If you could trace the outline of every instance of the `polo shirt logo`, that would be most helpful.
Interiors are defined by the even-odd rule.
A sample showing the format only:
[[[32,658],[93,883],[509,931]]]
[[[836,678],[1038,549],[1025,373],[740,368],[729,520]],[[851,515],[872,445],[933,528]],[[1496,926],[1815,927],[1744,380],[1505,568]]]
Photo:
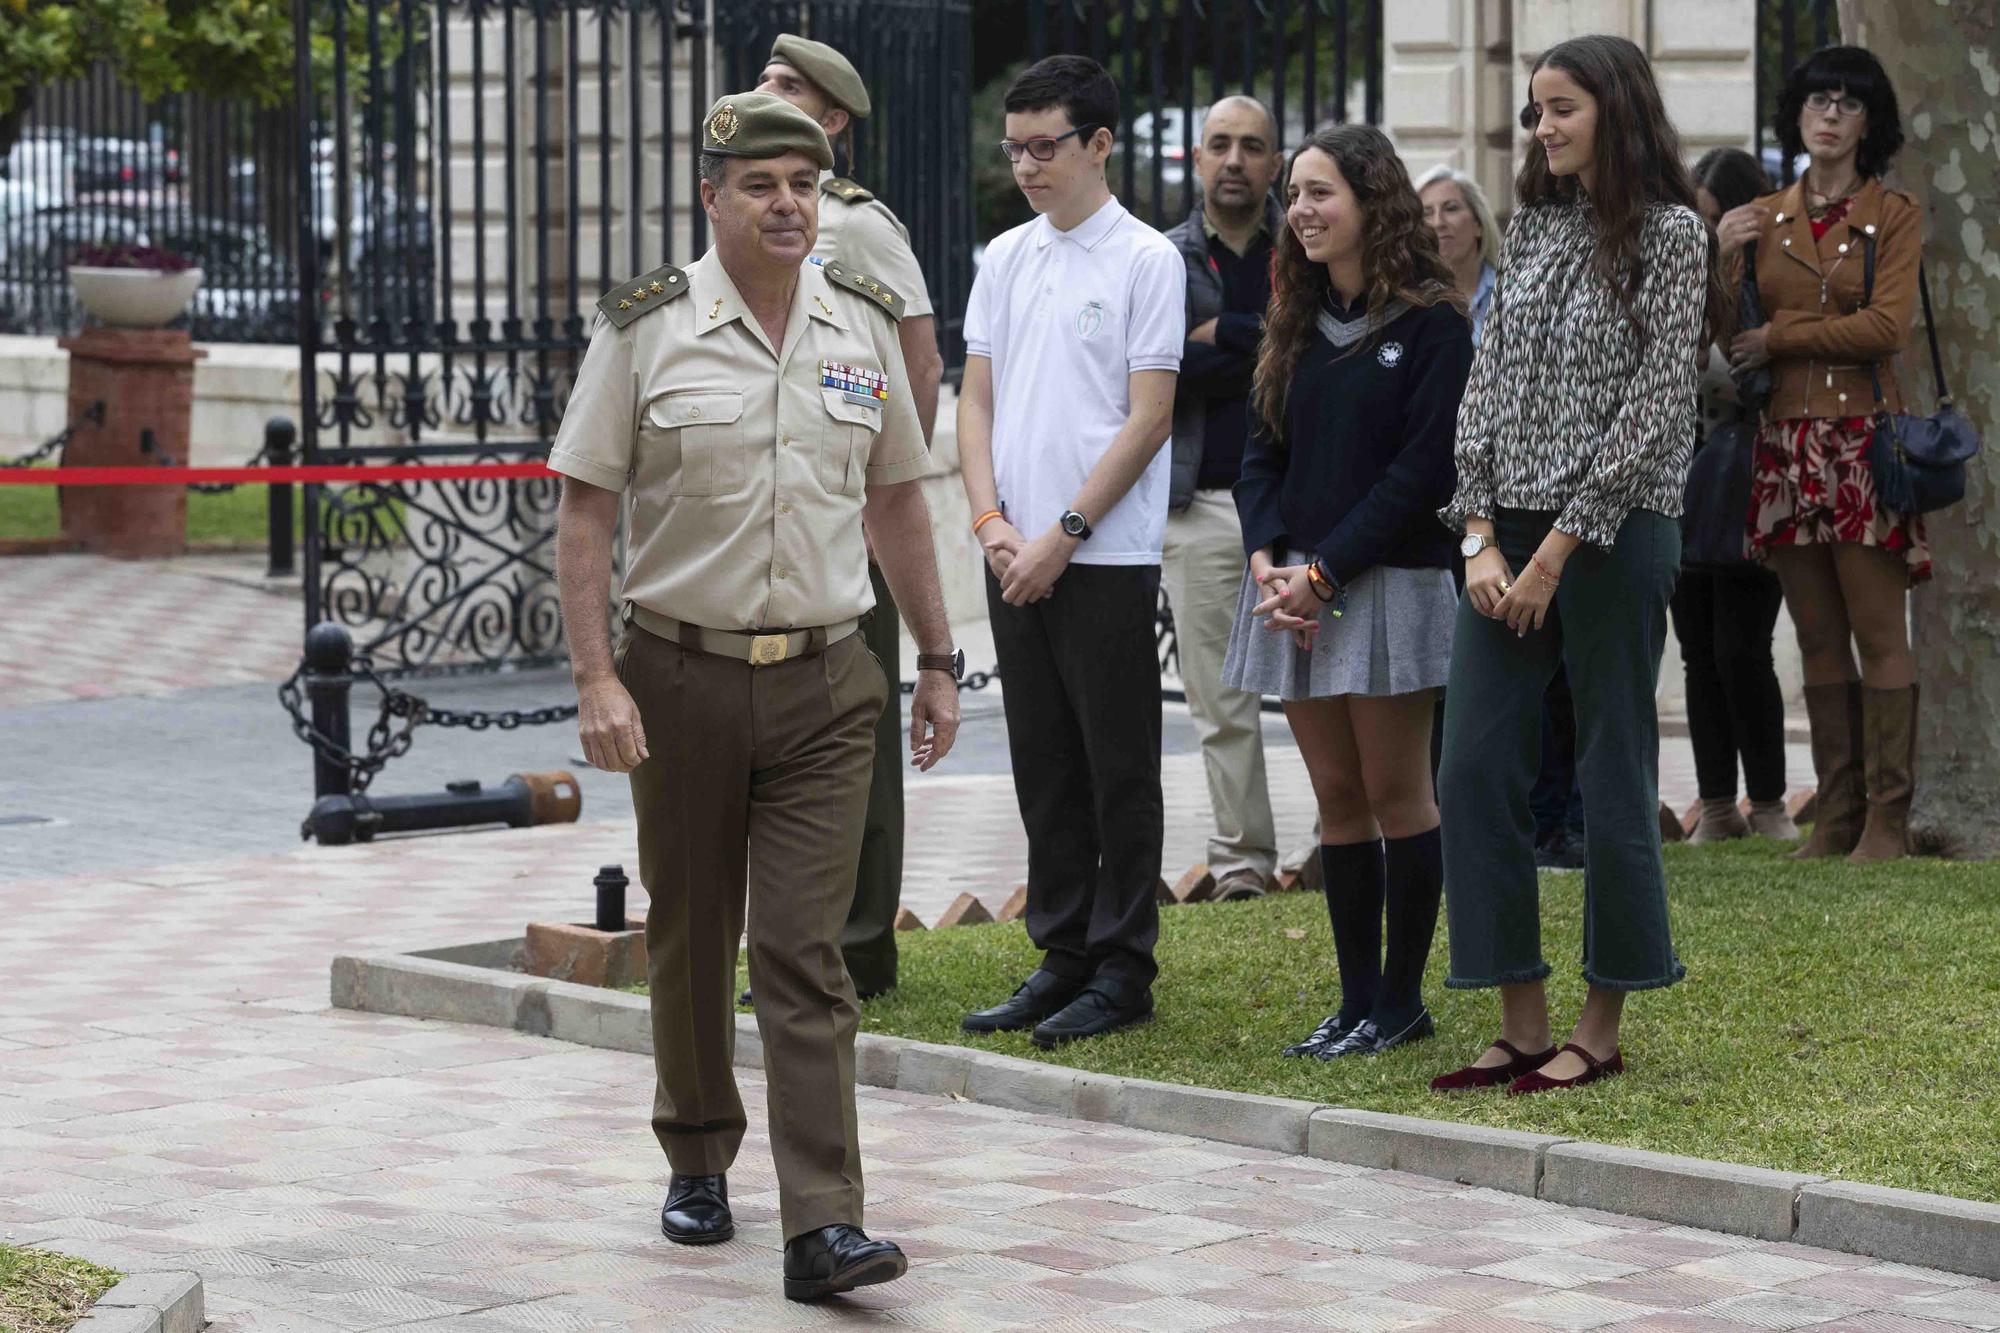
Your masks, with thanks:
[[[1093,300],[1085,304],[1077,314],[1075,326],[1079,337],[1087,341],[1095,337],[1101,330],[1104,324],[1105,314],[1102,302]]]
[[[1376,355],[1379,364],[1386,368],[1393,368],[1399,364],[1404,354],[1404,347],[1399,342],[1387,342],[1380,347]]]

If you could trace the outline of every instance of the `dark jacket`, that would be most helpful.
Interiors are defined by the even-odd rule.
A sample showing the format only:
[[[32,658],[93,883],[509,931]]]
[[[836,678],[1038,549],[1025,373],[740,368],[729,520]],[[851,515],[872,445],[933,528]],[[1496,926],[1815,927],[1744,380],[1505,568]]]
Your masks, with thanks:
[[[1216,344],[1185,342],[1174,408],[1169,505],[1174,512],[1185,510],[1192,501],[1201,464],[1208,401],[1220,392],[1229,396],[1248,394],[1261,328],[1227,327],[1232,321],[1223,321]],[[1223,293],[1221,280],[1211,263],[1208,237],[1203,226],[1203,205],[1198,199],[1191,216],[1164,234],[1182,253],[1187,265],[1187,326],[1190,330],[1222,313]],[[1266,224],[1274,243],[1285,224],[1284,210],[1273,195],[1266,200]]]
[[[1317,330],[1297,361],[1286,405],[1284,440],[1274,440],[1261,426],[1252,433],[1235,493],[1248,553],[1275,547],[1312,552],[1330,577],[1345,585],[1375,566],[1450,568],[1454,542],[1434,515],[1457,485],[1452,448],[1459,406],[1473,357],[1468,319],[1443,301],[1405,312],[1355,349],[1337,349]]]

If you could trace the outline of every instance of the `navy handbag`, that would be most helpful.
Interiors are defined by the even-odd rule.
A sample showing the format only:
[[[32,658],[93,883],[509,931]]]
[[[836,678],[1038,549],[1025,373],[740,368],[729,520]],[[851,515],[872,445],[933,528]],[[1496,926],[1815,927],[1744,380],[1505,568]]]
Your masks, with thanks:
[[[1869,447],[1870,469],[1879,500],[1885,507],[1905,513],[1926,513],[1958,504],[1965,492],[1965,464],[1979,452],[1982,441],[1970,422],[1957,412],[1946,386],[1924,270],[1919,264],[1919,289],[1937,393],[1938,409],[1928,417],[1886,411],[1877,362],[1870,365],[1875,397],[1875,424]],[[1864,235],[1864,306],[1871,300],[1875,266],[1875,239]]]

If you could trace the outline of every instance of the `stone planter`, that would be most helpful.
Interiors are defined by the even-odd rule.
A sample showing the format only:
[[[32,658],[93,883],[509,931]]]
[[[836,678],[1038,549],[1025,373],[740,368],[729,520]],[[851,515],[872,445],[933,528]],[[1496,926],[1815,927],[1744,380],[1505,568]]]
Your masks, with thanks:
[[[203,280],[203,272],[199,267],[173,272],[139,268],[71,266],[67,272],[83,309],[105,325],[128,328],[160,328],[181,314],[186,308]]]

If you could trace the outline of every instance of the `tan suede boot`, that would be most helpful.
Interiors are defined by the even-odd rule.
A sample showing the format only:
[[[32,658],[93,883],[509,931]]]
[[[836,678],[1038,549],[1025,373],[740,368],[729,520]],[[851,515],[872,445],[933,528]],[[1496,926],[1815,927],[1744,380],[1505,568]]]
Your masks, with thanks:
[[[1864,831],[1848,859],[1857,863],[1895,860],[1907,855],[1909,813],[1914,793],[1917,686],[1896,689],[1864,688],[1863,747],[1867,809]]]
[[[1799,829],[1790,816],[1783,799],[1768,801],[1753,801],[1747,816],[1748,829],[1752,835],[1783,841],[1794,841],[1800,837]]]
[[[1749,832],[1748,821],[1733,799],[1724,798],[1718,800],[1702,799],[1699,818],[1688,839],[1691,844],[1704,844],[1737,839],[1747,836]]]
[[[1811,747],[1817,782],[1816,816],[1805,844],[1790,854],[1791,859],[1808,859],[1849,854],[1859,842],[1868,807],[1863,783],[1861,686],[1853,682],[1806,686],[1804,691],[1811,731]]]

